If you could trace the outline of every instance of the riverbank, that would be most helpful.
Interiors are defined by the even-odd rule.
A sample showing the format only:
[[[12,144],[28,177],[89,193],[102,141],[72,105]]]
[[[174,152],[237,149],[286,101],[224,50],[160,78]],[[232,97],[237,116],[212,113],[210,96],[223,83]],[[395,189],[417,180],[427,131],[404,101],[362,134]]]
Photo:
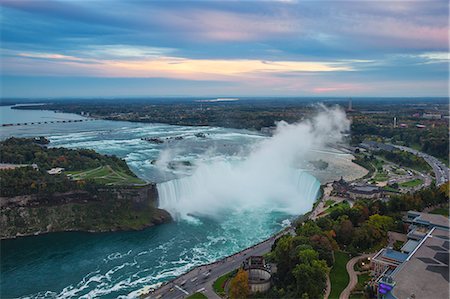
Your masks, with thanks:
[[[161,284],[146,287],[129,295],[138,296],[141,298],[161,298],[166,294],[170,294],[171,298],[184,298],[196,292],[202,292],[209,298],[220,298],[214,291],[212,286],[216,279],[223,275],[236,269],[241,266],[245,259],[251,256],[263,255],[270,252],[275,241],[286,234],[295,234],[294,226],[290,225],[281,231],[254,245],[228,256],[211,263],[198,266],[181,275]],[[332,191],[327,189],[317,200],[312,210],[304,215],[300,215],[294,222],[302,221],[315,218],[320,214],[321,204],[323,204],[325,194]],[[365,173],[361,175],[352,175],[353,180],[361,178]],[[325,183],[329,185],[334,181],[329,181]],[[362,167],[356,164],[357,167]]]
[[[167,211],[157,208],[157,192],[154,183],[143,186],[104,187],[93,192],[77,190],[47,196],[44,204],[42,199],[35,195],[18,196],[9,198],[0,197],[0,209],[2,216],[0,220],[1,231],[0,236],[1,240],[59,232],[88,232],[92,233],[125,231],[130,230],[141,230],[156,225],[171,222],[172,218]]]
[[[149,285],[169,280],[197,266],[216,261],[255,244],[279,231],[283,225],[283,221],[290,218],[288,214],[278,211],[270,212],[265,208],[241,210],[237,209],[229,213],[221,212],[222,218],[198,217],[195,222],[183,220],[138,231],[133,231],[95,234],[83,233],[54,233],[2,241],[2,266],[4,270],[0,284],[2,297],[43,296],[47,293],[57,297],[70,293],[74,297],[88,296],[109,298],[123,296]],[[52,147],[81,148],[94,150],[102,154],[115,155],[125,160],[133,172],[146,181],[159,182],[168,181],[183,175],[165,166],[157,167],[150,162],[168,153],[166,144],[155,144],[144,141],[140,138],[171,138],[170,147],[179,150],[169,157],[168,161],[202,161],[209,163],[220,157],[228,163],[234,163],[236,154],[249,149],[263,138],[260,134],[254,134],[248,131],[211,127],[201,128],[98,120],[90,122],[39,125],[34,127],[0,128],[3,135],[28,136],[47,136]],[[205,133],[207,138],[194,137],[199,131]],[[37,119],[41,118],[42,111],[34,110]],[[213,153],[204,151],[208,148],[216,149]],[[43,279],[55,276],[58,272],[58,279]],[[175,140],[176,136],[186,136],[180,140]]]

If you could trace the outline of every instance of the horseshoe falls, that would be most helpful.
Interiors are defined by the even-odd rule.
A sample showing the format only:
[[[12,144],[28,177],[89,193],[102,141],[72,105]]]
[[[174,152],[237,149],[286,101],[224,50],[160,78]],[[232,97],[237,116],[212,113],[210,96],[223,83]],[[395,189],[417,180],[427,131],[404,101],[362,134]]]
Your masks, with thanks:
[[[124,298],[133,297],[141,288],[164,282],[187,271],[193,267],[220,259],[259,242],[282,229],[289,220],[310,210],[317,195],[320,182],[305,170],[311,148],[321,148],[328,142],[338,141],[346,123],[339,112],[329,111],[307,122],[291,125],[280,122],[274,136],[270,138],[250,131],[210,127],[192,127],[105,121],[74,123],[12,129],[0,132],[4,139],[10,134],[20,137],[45,135],[50,141],[50,146],[93,149],[103,154],[114,154],[124,159],[136,174],[147,181],[156,182],[160,198],[160,206],[168,210],[176,220],[172,223],[158,226],[139,231],[104,233],[63,232],[2,241],[1,267],[2,277],[0,284],[2,298],[29,298]],[[162,144],[149,143],[141,138],[159,138],[167,141]],[[205,134],[206,138],[195,137],[200,132]]]
[[[228,214],[244,211],[250,211],[256,209],[263,208],[268,212],[280,212],[290,215],[298,215],[309,211],[317,197],[320,186],[319,180],[302,170],[291,170],[286,177],[266,179],[257,178],[252,180],[244,180],[242,174],[237,167],[222,162],[203,167],[201,172],[197,172],[193,175],[157,184],[160,208],[167,210],[176,220],[191,220],[195,221],[196,217],[210,217],[220,220]]]

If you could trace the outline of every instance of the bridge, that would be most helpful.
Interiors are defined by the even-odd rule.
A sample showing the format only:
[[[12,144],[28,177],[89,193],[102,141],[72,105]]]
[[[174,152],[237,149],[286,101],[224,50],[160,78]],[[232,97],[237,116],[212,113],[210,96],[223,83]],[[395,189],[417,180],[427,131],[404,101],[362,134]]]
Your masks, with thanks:
[[[85,119],[65,120],[44,121],[30,122],[18,123],[14,123],[2,124],[2,127],[19,126],[29,126],[45,124],[67,123],[73,123],[80,122],[93,121],[97,119],[91,118],[87,118]]]

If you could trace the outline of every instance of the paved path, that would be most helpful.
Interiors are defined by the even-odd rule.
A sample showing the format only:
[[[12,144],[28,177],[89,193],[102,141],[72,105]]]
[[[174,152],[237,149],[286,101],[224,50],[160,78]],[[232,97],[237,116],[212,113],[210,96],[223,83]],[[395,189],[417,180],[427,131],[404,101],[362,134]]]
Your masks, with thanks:
[[[344,289],[340,295],[339,299],[348,299],[352,290],[353,290],[359,280],[357,279],[358,273],[354,270],[354,266],[359,260],[371,257],[375,254],[372,253],[370,254],[366,254],[359,256],[350,259],[346,266],[346,269],[349,275],[350,279],[349,283],[345,289]]]
[[[331,283],[329,275],[329,273],[326,278],[327,278],[326,284],[326,288],[324,296],[324,299],[328,299],[330,295],[331,291]]]

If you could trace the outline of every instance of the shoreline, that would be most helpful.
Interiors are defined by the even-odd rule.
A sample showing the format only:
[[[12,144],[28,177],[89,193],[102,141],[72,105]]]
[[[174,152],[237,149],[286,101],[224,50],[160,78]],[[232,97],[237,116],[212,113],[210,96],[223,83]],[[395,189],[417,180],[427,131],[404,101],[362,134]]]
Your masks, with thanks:
[[[209,263],[196,266],[192,268],[186,272],[175,277],[165,282],[158,283],[141,288],[141,289],[131,293],[130,294],[136,293],[140,298],[147,298],[155,292],[169,286],[179,280],[181,281],[183,278],[188,276],[193,273],[197,270],[200,271],[204,268],[211,267],[215,265],[219,265],[224,263],[237,256],[242,255],[246,256],[247,252],[269,242],[273,242],[273,243],[281,237],[289,233],[295,233],[295,224],[299,221],[305,221],[313,218],[315,214],[315,210],[319,207],[319,203],[323,200],[324,193],[321,193],[314,203],[312,209],[304,214],[300,215],[294,217],[291,223],[286,227],[276,233],[265,239],[249,247],[243,249],[230,255],[226,256],[215,261]],[[332,183],[333,181],[329,180],[320,185],[322,190],[322,187]],[[358,177],[354,177],[352,181],[356,180],[362,177],[362,176]],[[362,168],[362,167],[356,164],[356,165]],[[149,291],[154,290],[151,292]]]

